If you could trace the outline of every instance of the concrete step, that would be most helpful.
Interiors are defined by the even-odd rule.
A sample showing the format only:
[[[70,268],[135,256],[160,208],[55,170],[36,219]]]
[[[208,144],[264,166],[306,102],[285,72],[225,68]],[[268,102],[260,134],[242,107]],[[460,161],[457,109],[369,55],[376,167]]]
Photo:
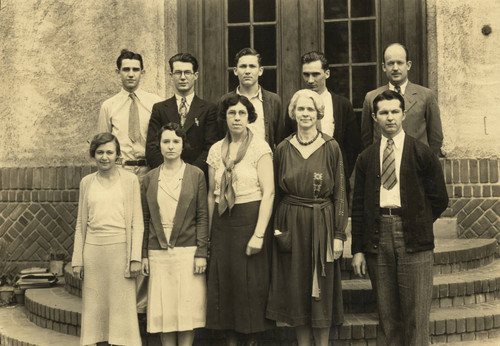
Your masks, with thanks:
[[[497,243],[496,239],[435,239],[434,260],[434,275],[456,273],[478,268],[492,263],[495,257],[495,252],[497,247]],[[342,277],[343,280],[354,279],[359,279],[354,274],[351,267],[352,255],[349,248],[345,248],[344,252],[344,256],[341,263]]]
[[[500,299],[500,260],[495,260],[493,263],[482,267],[459,273],[443,274],[434,276],[433,289],[433,307],[445,307],[469,305],[485,302],[490,302],[496,299]],[[354,313],[359,312],[371,312],[375,311],[375,298],[373,294],[370,281],[365,279],[343,280],[343,289],[344,307],[346,312]]]
[[[79,346],[79,337],[73,336],[61,333],[48,329],[40,327],[29,321],[27,317],[27,312],[24,306],[18,305],[11,307],[4,307],[0,308],[0,344],[3,346]]]

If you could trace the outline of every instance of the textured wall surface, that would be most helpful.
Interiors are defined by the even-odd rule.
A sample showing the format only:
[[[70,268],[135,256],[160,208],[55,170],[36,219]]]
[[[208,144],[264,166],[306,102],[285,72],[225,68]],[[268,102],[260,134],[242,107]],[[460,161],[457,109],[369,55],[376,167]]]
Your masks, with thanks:
[[[461,0],[430,0],[429,8],[435,12],[437,39],[437,83],[439,103],[441,108],[445,143],[444,149],[448,157],[485,157],[500,156],[500,1],[488,0],[477,1]],[[491,25],[492,33],[488,36],[482,35],[481,30],[484,25]]]
[[[24,0],[2,0],[0,14],[0,71],[0,167],[27,167],[89,164],[86,155],[88,146],[87,141],[94,132],[100,105],[103,101],[119,91],[121,86],[116,71],[115,61],[123,47],[142,54],[145,61],[146,74],[141,83],[145,90],[165,96],[165,65],[164,0],[133,0],[129,1],[109,0],[56,0],[46,1]]]

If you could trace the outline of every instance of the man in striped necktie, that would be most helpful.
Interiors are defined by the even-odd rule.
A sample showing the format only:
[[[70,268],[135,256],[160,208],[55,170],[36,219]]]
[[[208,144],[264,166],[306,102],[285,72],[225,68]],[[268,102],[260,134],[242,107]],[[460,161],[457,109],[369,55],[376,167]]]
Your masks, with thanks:
[[[381,138],[360,154],[357,162],[352,211],[352,264],[355,274],[362,276],[368,270],[377,301],[381,330],[378,334],[377,345],[429,345],[429,323],[433,278],[433,250],[434,246],[433,223],[447,207],[448,199],[442,169],[437,157],[427,145],[403,132],[403,121],[405,117],[405,100],[397,91],[387,90],[375,97],[373,104],[374,113],[372,117],[381,130]]]

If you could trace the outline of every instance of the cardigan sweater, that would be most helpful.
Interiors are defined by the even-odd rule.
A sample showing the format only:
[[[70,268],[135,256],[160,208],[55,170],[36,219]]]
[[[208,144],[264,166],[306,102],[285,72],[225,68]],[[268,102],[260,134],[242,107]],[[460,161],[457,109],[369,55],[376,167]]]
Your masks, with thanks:
[[[186,164],[182,182],[180,194],[173,222],[174,223],[170,238],[170,246],[168,243],[162,226],[157,196],[158,194],[158,181],[160,166],[150,171],[143,179],[141,187],[142,200],[145,226],[142,256],[144,258],[148,257],[148,250],[168,250],[168,248],[192,246],[198,246],[194,257],[207,257],[208,249],[208,209],[207,192],[205,178],[203,173],[199,168],[189,164]]]
[[[124,193],[124,207],[125,221],[126,243],[126,262],[128,265],[125,269],[124,276],[130,278],[130,261],[141,261],[141,249],[144,229],[141,204],[139,183],[136,175],[118,167],[120,183]],[[83,178],[80,183],[78,211],[78,215],[76,225],[74,245],[72,260],[72,266],[85,266],[83,259],[83,251],[84,247],[88,221],[88,191],[90,186],[97,178],[97,172],[88,175]]]
[[[409,253],[434,249],[433,223],[448,206],[448,197],[441,165],[436,155],[424,144],[407,134],[405,137],[400,169],[400,192],[404,237],[406,249]],[[360,252],[377,253],[379,240],[380,210],[380,188],[381,184],[380,161],[380,139],[359,155],[356,165],[355,183],[352,208],[352,255]]]

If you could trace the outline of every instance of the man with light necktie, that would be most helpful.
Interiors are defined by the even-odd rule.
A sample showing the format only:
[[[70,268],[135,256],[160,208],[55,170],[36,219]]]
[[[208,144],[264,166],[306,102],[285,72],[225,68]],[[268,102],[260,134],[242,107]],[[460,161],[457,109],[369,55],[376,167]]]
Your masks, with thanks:
[[[117,94],[103,102],[100,112],[98,121],[97,132],[109,132],[116,136],[120,144],[122,165],[126,169],[133,172],[141,179],[149,170],[146,160],[145,149],[147,129],[153,105],[162,100],[158,95],[144,91],[140,87],[141,78],[145,72],[141,55],[125,49],[123,49],[116,62],[117,66],[116,72],[120,78],[122,86],[122,90]]]
[[[404,97],[406,105],[406,116],[403,122],[403,129],[409,135],[428,145],[436,155],[440,155],[443,139],[442,126],[440,116],[440,112],[437,100],[433,92],[429,89],[413,83],[408,80],[408,73],[411,69],[412,63],[409,58],[408,49],[400,43],[394,43],[387,46],[383,52],[383,59],[382,68],[389,82],[389,83],[367,93],[364,101],[361,122],[361,138],[365,148],[380,138],[380,129],[372,118],[373,109],[372,106],[374,98],[386,90],[392,90],[397,92]]]
[[[149,166],[154,168],[160,165],[164,160],[159,147],[158,132],[162,126],[170,122],[181,124],[186,133],[186,143],[181,156],[182,160],[198,167],[207,175],[208,168],[206,162],[208,151],[213,143],[219,140],[216,109],[215,105],[196,96],[194,88],[199,74],[198,69],[198,63],[195,57],[188,53],[179,53],[169,58],[170,74],[175,96],[154,105],[147,133],[146,155]]]
[[[379,316],[380,330],[377,336],[377,345],[397,346],[402,345],[424,346],[429,344],[429,322],[433,284],[433,252],[434,246],[433,223],[448,206],[448,197],[441,166],[437,157],[428,146],[403,131],[403,122],[405,118],[405,101],[402,95],[393,90],[387,90],[375,97],[373,104],[373,119],[381,131],[381,137],[359,155],[356,165],[355,182],[352,209],[352,264],[355,274],[363,276],[368,272],[376,298]]]

